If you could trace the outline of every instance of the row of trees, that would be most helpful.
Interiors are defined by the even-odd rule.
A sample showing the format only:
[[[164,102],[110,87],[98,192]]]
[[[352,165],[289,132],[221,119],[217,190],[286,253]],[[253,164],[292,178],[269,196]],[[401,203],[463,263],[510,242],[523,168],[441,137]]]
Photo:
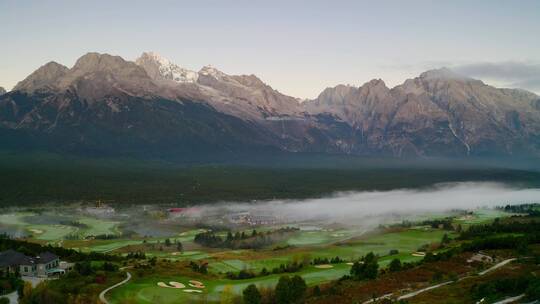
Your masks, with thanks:
[[[540,214],[540,204],[522,204],[518,205],[507,205],[503,207],[498,208],[507,212],[515,213],[526,214],[530,216],[539,216]]]
[[[23,287],[23,283],[24,283],[21,279],[19,274],[17,273],[6,273],[0,272],[0,296],[6,294],[7,294],[15,290],[19,290]]]
[[[35,256],[42,252],[48,251],[53,253],[64,259],[72,262],[96,260],[107,261],[120,261],[124,259],[121,255],[117,255],[94,252],[85,253],[75,250],[62,247],[58,247],[50,245],[41,245],[39,244],[11,238],[5,234],[0,234],[0,251],[11,249],[15,250],[29,256]]]
[[[319,258],[321,257],[314,258],[311,264],[315,265],[332,264],[336,264],[344,262],[345,261],[338,256],[334,257],[329,259],[325,257],[326,258]]]
[[[483,301],[489,302],[494,301],[508,295],[517,295],[525,293],[528,300],[536,300],[540,298],[540,279],[530,275],[524,275],[516,278],[499,278],[486,282],[472,285],[471,291],[474,299],[479,300],[484,299]]]
[[[279,304],[284,304],[301,303],[305,297],[307,289],[307,285],[304,279],[297,275],[292,277],[286,276],[281,276],[273,291],[261,293],[254,283],[246,287],[243,291],[242,295],[243,303],[248,304],[274,303]]]
[[[308,255],[302,260],[295,260],[291,262],[287,263],[283,263],[276,267],[275,267],[270,271],[265,267],[258,273],[248,270],[242,270],[237,273],[231,272],[226,272],[226,277],[230,279],[237,280],[248,279],[256,277],[265,276],[272,274],[292,273],[300,271],[303,267],[309,264],[314,265],[331,264],[335,264],[344,262],[344,260],[338,256],[329,259],[325,257],[326,258],[317,257],[310,261]]]
[[[540,221],[535,220],[531,221],[510,221],[502,222],[498,217],[494,222],[490,224],[480,225],[473,225],[469,227],[466,231],[462,231],[460,235],[460,239],[469,239],[477,237],[482,237],[499,233],[515,233],[534,234],[540,232]]]
[[[242,249],[259,249],[270,245],[284,238],[288,234],[298,230],[298,228],[290,227],[284,227],[276,230],[264,232],[258,232],[254,229],[251,233],[239,232],[233,233],[229,231],[224,239],[222,237],[211,231],[200,233],[195,236],[194,241],[199,244],[206,247],[219,248]]]
[[[189,265],[192,270],[199,273],[203,274],[207,274],[208,272],[208,264],[206,263],[197,263],[191,260]]]
[[[258,274],[252,271],[246,270],[242,270],[237,273],[229,272],[226,273],[227,278],[235,280],[239,280],[252,278],[262,276],[266,276],[272,274],[293,273],[299,271],[305,266],[303,262],[294,261],[292,262],[283,264],[283,263],[269,271],[264,267]]]

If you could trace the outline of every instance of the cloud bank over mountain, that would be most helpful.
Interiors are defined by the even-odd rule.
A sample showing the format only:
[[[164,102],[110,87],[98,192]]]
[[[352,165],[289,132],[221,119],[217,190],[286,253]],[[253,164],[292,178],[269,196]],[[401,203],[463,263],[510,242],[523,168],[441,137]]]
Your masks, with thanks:
[[[508,61],[506,62],[493,62],[475,63],[457,66],[452,68],[457,72],[472,77],[481,79],[487,82],[492,82],[499,86],[524,89],[532,91],[536,93],[540,93],[540,63]]]

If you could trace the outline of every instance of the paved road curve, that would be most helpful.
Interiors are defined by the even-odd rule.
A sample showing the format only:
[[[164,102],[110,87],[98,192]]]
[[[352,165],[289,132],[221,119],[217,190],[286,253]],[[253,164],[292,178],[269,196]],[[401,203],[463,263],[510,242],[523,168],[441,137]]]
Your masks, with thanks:
[[[18,302],[18,295],[17,291],[15,291],[11,293],[3,296],[4,297],[8,298],[9,302],[7,303],[12,304],[17,304]]]
[[[494,304],[505,304],[512,303],[521,299],[525,297],[525,294],[523,294],[521,295],[509,298],[493,303]]]
[[[398,297],[398,300],[410,298],[415,296],[423,292],[435,289],[449,284],[455,282],[453,281],[449,281],[442,283],[424,288]],[[493,266],[488,269],[481,272],[478,275],[482,276],[507,264],[517,259],[513,258],[512,258],[503,261]],[[467,278],[471,277],[472,276],[468,276],[460,279],[460,281]]]
[[[131,274],[128,272],[126,272],[127,278],[122,281],[102,291],[99,296],[100,301],[105,304],[111,304],[106,300],[105,295],[106,293],[111,290],[128,282],[131,278]]]
[[[497,264],[490,268],[479,273],[479,275],[485,275],[485,274],[501,267],[515,260],[516,260],[516,258],[512,258],[503,261]]]

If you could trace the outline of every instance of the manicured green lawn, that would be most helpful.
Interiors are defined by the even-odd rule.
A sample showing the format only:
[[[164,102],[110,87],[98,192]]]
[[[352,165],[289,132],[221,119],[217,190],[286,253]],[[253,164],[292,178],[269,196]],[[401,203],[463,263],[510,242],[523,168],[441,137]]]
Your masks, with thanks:
[[[62,225],[32,225],[26,227],[29,233],[33,235],[35,239],[40,240],[53,241],[57,241],[62,239],[66,236],[76,232],[78,229],[74,227],[70,226]]]
[[[292,245],[298,246],[313,245],[318,245],[330,243],[339,241],[347,238],[352,236],[359,231],[341,230],[330,231],[326,230],[313,230],[311,231],[299,231],[292,237],[287,240],[287,244]]]
[[[7,225],[21,226],[28,225],[23,219],[24,217],[36,215],[34,213],[26,212],[16,212],[18,213],[14,213],[0,214],[0,223]]]
[[[479,209],[474,211],[473,216],[470,218],[465,217],[456,219],[455,222],[458,223],[467,225],[478,224],[483,224],[488,223],[499,217],[506,217],[511,215],[511,213],[505,212],[500,210],[492,209]]]
[[[79,222],[88,226],[88,228],[81,230],[81,235],[84,237],[92,235],[92,236],[103,235],[116,235],[121,232],[117,229],[119,222],[105,220],[92,218],[88,217],[85,217],[78,220]]]
[[[142,278],[135,278],[130,282],[112,291],[107,298],[113,303],[120,303],[120,301],[128,299],[133,300],[137,303],[189,303],[205,299],[209,301],[219,301],[219,297],[225,286],[230,285],[235,293],[240,293],[250,284],[255,284],[259,286],[274,286],[281,275],[279,274],[245,280],[233,280],[223,279],[205,280],[197,279],[205,284],[204,294],[189,294],[184,292],[180,289],[165,288],[157,286],[157,282],[165,282],[176,281],[187,285],[188,281],[192,279],[187,277],[180,276],[166,277],[155,276]],[[348,273],[351,266],[344,264],[339,264],[330,269],[318,269],[313,266],[309,266],[297,274],[305,278],[306,282],[311,285],[320,283],[338,278]]]

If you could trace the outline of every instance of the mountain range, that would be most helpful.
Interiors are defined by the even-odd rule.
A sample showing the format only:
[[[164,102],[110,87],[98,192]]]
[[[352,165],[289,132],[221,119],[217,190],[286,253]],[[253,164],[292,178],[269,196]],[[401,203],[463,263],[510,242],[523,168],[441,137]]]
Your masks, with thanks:
[[[280,93],[254,75],[228,75],[211,66],[205,66],[199,72],[185,69],[152,52],[144,53],[134,62],[106,54],[89,53],[79,58],[71,69],[56,62],[49,62],[18,83],[9,93],[0,88],[0,139],[5,149],[41,150],[71,153],[84,153],[100,155],[136,155],[158,157],[202,157],[215,154],[303,152],[406,157],[441,156],[450,157],[485,156],[540,156],[540,97],[524,90],[496,88],[446,69],[430,70],[393,88],[388,88],[382,79],[374,79],[359,87],[340,85],[323,90],[316,99],[305,101]]]

